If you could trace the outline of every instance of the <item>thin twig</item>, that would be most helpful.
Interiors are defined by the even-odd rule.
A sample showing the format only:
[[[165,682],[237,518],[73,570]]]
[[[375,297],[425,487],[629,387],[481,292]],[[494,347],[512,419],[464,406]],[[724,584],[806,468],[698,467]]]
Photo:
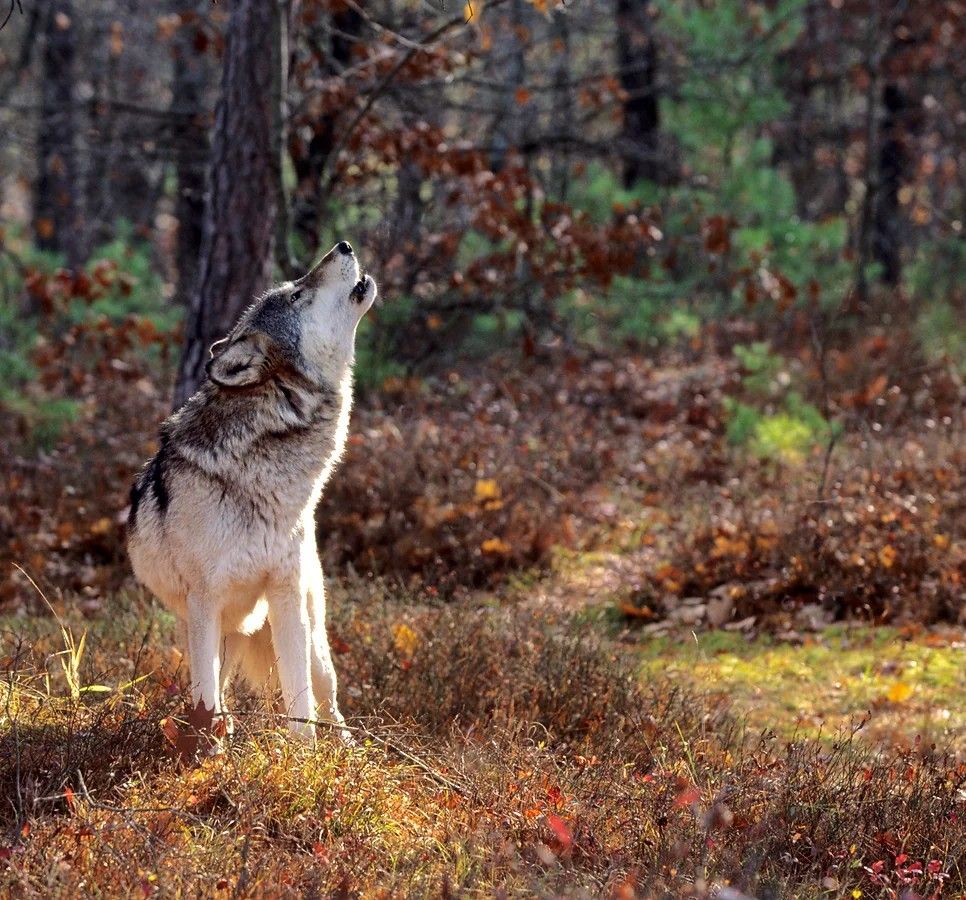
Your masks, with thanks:
[[[457,26],[466,24],[468,20],[461,14],[448,20],[429,34],[423,44],[410,47],[370,92],[365,104],[355,115],[346,128],[342,130],[339,138],[327,159],[326,166],[329,170],[325,178],[321,196],[326,198],[335,180],[335,162],[361,122],[382,95],[386,88],[406,64],[418,52],[427,50],[448,31]]]
[[[15,6],[19,11],[22,16],[23,14],[23,9],[21,0],[10,0],[10,5],[6,16],[0,26],[1,31],[7,24],[12,16]]]

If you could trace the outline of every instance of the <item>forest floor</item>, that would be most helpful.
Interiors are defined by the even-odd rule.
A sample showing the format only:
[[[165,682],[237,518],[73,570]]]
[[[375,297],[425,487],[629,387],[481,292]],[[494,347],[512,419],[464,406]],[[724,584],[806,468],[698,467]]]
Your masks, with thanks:
[[[238,692],[234,732],[223,754],[186,768],[173,759],[166,736],[183,712],[186,679],[173,619],[131,580],[123,553],[123,510],[129,477],[150,448],[165,396],[153,380],[133,370],[127,383],[90,384],[92,398],[71,437],[49,451],[9,450],[1,477],[10,500],[0,518],[6,581],[0,582],[0,783],[3,793],[0,892],[18,895],[207,896],[568,895],[630,897],[955,897],[966,888],[966,630],[961,619],[963,579],[961,408],[955,391],[935,372],[922,384],[872,385],[834,398],[855,420],[835,444],[795,461],[761,462],[727,447],[723,398],[736,392],[734,364],[709,354],[691,359],[545,362],[387,385],[358,405],[349,453],[321,509],[321,546],[329,577],[331,624],[343,708],[357,730],[360,746],[342,750],[323,740],[315,752],[293,743],[262,698]]]

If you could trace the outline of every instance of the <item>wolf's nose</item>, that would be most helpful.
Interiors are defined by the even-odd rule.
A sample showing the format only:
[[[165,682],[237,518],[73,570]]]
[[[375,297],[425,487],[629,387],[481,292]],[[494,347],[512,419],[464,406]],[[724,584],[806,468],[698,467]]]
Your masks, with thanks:
[[[346,255],[351,255],[353,252],[351,245],[345,241],[340,241],[336,246],[336,248],[341,254]]]

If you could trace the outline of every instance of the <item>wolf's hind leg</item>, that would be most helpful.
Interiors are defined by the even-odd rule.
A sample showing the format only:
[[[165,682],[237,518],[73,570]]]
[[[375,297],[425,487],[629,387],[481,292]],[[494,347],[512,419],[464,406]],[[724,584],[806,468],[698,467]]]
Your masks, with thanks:
[[[280,688],[274,648],[272,642],[270,626],[266,623],[260,629],[249,636],[240,635],[243,639],[239,656],[239,663],[242,674],[252,689],[259,692],[267,692],[272,701]]]
[[[223,636],[222,647],[222,654],[219,689],[222,708],[225,718],[225,723],[228,735],[233,733],[233,721],[227,710],[226,697],[226,691],[229,683],[238,671],[246,640],[246,636],[238,633],[230,633]]]

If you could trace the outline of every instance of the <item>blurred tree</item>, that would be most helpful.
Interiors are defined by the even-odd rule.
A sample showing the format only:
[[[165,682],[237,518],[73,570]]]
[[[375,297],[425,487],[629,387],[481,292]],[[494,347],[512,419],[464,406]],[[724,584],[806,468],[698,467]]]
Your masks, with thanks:
[[[497,94],[490,126],[490,164],[493,172],[501,172],[510,149],[520,147],[528,124],[521,112],[530,104],[530,91],[524,86],[527,78],[526,59],[526,35],[525,10],[523,0],[510,0],[509,17],[501,17],[501,24],[489,62],[493,70],[502,74],[502,85]]]
[[[208,132],[205,114],[205,90],[210,77],[210,68],[205,50],[208,41],[201,18],[209,4],[207,0],[172,0],[172,14],[178,16],[178,25],[172,41],[172,97],[170,107],[173,118],[176,187],[175,214],[178,224],[176,255],[177,284],[175,296],[181,302],[187,304],[197,276],[204,212],[205,167],[208,150]]]
[[[288,141],[289,151],[295,171],[296,183],[292,204],[292,219],[296,234],[310,253],[317,249],[319,241],[320,213],[324,206],[321,179],[337,140],[336,128],[340,110],[325,103],[324,97],[316,95],[295,117]],[[331,12],[320,12],[315,8],[306,11],[312,16],[305,30],[308,47],[320,70],[319,75],[323,82],[340,78],[351,63],[354,49],[359,42],[364,20],[358,9],[339,3]]]
[[[571,135],[574,116],[574,106],[571,85],[571,18],[566,9],[558,9],[553,12],[552,23],[552,48],[555,61],[553,68],[553,104],[552,127],[562,144],[560,152],[553,155],[551,181],[552,189],[560,198],[565,200],[569,189],[571,158],[567,142]]]
[[[640,179],[661,181],[662,171],[658,142],[659,124],[659,111],[657,87],[657,45],[653,37],[650,0],[616,0],[618,71],[621,85],[625,93],[620,148],[623,170],[622,174],[624,186],[629,187]]]
[[[872,247],[875,259],[881,266],[881,280],[891,286],[897,286],[901,280],[902,216],[899,200],[899,192],[904,179],[908,155],[904,145],[904,114],[907,110],[907,94],[898,84],[888,83],[884,86],[882,98],[884,113],[881,129],[882,133],[878,164],[878,177],[873,219]]]
[[[229,331],[241,310],[269,284],[272,272],[277,206],[273,95],[274,59],[273,37],[279,32],[273,18],[281,13],[278,4],[261,0],[237,0],[232,7],[226,38],[221,94],[216,109],[198,273],[188,309],[184,350],[175,391],[175,407],[181,404],[202,383],[209,345]]]
[[[83,109],[84,143],[88,164],[84,167],[85,195],[85,239],[87,252],[112,238],[117,221],[129,222],[141,237],[149,236],[163,188],[163,166],[158,158],[158,143],[168,124],[153,103],[163,68],[153,42],[145,39],[144,14],[133,5],[115,0],[102,0],[85,10],[79,50],[86,62],[81,84],[85,95],[89,89],[94,94]]]
[[[71,0],[47,0],[43,26],[44,38],[42,94],[37,141],[37,160],[38,170],[34,198],[34,230],[38,247],[64,254],[72,268],[83,262],[82,241],[77,202],[77,175],[73,105],[75,42],[74,10]]]

